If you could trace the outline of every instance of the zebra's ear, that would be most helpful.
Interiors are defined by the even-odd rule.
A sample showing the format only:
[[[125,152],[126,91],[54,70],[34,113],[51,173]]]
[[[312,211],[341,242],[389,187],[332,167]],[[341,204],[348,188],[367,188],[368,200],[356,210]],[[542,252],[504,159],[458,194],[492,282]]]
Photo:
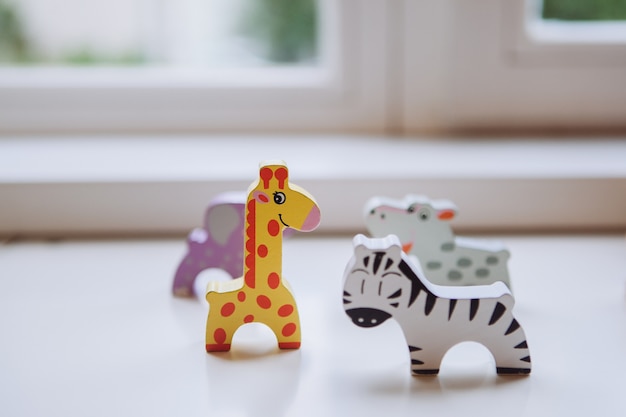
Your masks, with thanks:
[[[398,259],[398,260],[402,258],[402,251],[403,253],[402,247],[398,242],[394,242],[388,247],[387,251],[388,255],[394,259]]]
[[[359,234],[353,237],[353,244],[354,252],[357,257],[364,257],[367,253],[371,252],[371,240],[362,234]]]

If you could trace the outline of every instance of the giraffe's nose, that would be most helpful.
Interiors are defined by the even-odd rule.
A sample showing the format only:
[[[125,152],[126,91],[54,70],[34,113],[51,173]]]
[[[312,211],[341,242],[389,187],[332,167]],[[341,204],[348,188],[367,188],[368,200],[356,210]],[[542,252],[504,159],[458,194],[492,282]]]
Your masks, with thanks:
[[[319,225],[321,218],[321,213],[318,206],[314,205],[309,213],[302,226],[301,231],[311,231],[315,229]]]

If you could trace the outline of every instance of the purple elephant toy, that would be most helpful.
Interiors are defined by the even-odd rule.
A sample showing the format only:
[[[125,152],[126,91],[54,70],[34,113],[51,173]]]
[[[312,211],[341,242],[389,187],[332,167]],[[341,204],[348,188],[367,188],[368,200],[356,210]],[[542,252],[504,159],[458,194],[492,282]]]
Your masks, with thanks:
[[[203,228],[194,228],[187,237],[187,252],[177,268],[172,289],[174,296],[191,297],[195,296],[194,285],[196,279],[200,272],[210,268],[218,268],[224,270],[234,278],[241,277],[243,269],[243,244],[244,210],[246,194],[242,192],[230,192],[220,194],[210,201],[206,209]]]

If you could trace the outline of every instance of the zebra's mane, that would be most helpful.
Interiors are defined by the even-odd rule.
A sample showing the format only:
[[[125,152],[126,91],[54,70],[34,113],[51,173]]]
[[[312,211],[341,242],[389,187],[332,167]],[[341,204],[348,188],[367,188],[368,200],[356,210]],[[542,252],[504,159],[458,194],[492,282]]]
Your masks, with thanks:
[[[409,279],[412,283],[409,304],[409,306],[412,305],[415,300],[418,296],[421,291],[425,291],[428,295],[432,296],[436,296],[423,282],[421,278],[417,275],[411,266],[402,258],[398,266],[403,275]]]

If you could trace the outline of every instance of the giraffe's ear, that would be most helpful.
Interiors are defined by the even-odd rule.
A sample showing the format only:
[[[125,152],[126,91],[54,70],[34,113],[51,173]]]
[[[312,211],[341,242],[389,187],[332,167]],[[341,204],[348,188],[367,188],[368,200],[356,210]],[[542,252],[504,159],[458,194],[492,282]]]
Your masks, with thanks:
[[[255,191],[253,194],[254,199],[259,203],[262,204],[268,203],[270,200],[269,196],[264,192],[260,191]]]

